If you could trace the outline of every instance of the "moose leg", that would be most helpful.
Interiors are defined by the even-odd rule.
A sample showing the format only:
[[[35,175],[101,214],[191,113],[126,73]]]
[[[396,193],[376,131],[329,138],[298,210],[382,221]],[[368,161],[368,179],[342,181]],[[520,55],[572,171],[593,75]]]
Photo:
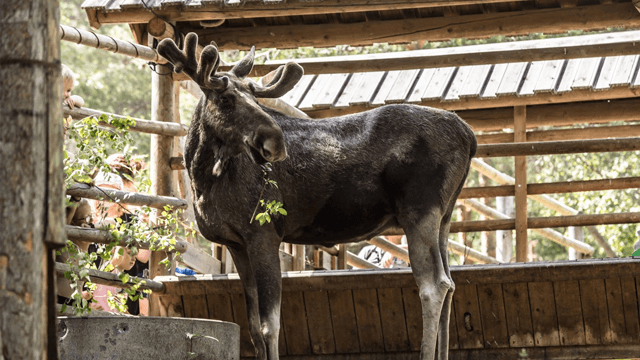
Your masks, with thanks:
[[[433,209],[420,219],[399,219],[407,237],[411,264],[418,287],[422,307],[423,325],[423,334],[421,348],[421,360],[434,360],[436,353],[436,344],[443,305],[452,283],[445,271],[439,241],[440,224],[442,219],[441,212],[437,209]]]
[[[279,254],[279,246],[280,240],[272,244],[265,246],[266,241],[259,242],[258,246],[253,247],[249,247],[248,251],[257,285],[257,292],[259,300],[260,328],[261,335],[266,346],[267,355],[266,359],[271,360],[279,360],[278,345],[278,340],[280,329],[281,299],[282,279]]]
[[[242,282],[245,292],[245,296],[249,329],[258,360],[266,360],[266,346],[260,330],[260,319],[259,304],[258,289],[246,249],[228,247]]]
[[[442,221],[439,236],[439,246],[444,269],[446,275],[450,282],[451,286],[446,293],[440,316],[438,336],[437,360],[448,360],[449,340],[449,326],[453,293],[454,295],[455,285],[451,276],[448,261],[448,252],[447,248],[451,214],[449,213]]]

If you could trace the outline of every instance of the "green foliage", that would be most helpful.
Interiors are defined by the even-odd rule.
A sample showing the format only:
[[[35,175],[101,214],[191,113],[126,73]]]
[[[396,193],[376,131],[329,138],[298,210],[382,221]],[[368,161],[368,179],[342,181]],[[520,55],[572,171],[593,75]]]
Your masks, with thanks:
[[[262,197],[267,186],[278,188],[277,182],[269,178],[269,174],[272,170],[271,163],[267,163],[262,166],[263,178],[263,186],[258,203],[250,221],[250,225],[255,220],[257,220],[261,226],[271,222],[272,217],[281,215],[286,217],[287,211],[283,207],[282,203],[275,200],[268,201],[262,198]],[[265,211],[255,214],[260,207],[263,207]]]

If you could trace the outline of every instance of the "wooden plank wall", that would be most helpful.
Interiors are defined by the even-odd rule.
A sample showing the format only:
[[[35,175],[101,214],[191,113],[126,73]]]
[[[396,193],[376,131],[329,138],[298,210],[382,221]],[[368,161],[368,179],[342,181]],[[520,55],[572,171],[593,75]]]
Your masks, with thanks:
[[[604,359],[637,357],[640,353],[640,319],[639,314],[640,260],[631,261],[611,260],[606,261],[583,260],[576,266],[555,265],[541,268],[513,265],[452,267],[452,275],[457,285],[452,308],[450,330],[450,359],[516,359],[526,353],[528,359]],[[422,329],[420,300],[409,271],[376,271],[356,271],[314,272],[308,278],[283,278],[282,325],[280,351],[283,359],[418,359]],[[241,353],[243,357],[253,357],[253,350],[248,333],[244,299],[240,286],[195,280],[183,282],[179,287],[186,317],[217,319],[237,322],[242,328]],[[175,296],[175,290],[169,290],[169,296]]]

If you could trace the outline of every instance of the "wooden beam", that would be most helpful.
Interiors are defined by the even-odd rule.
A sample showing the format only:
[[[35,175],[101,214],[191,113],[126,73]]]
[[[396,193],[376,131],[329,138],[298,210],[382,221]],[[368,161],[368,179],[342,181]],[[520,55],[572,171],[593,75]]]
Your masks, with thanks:
[[[635,137],[640,136],[640,125],[626,125],[622,126],[603,126],[572,129],[533,131],[528,131],[526,135],[527,141],[557,141],[566,140],[599,139],[615,137]],[[479,144],[486,144],[509,143],[513,141],[513,134],[509,133],[499,133],[497,134],[487,134],[475,135]]]
[[[578,153],[601,152],[635,151],[640,150],[640,137],[632,137],[628,138],[620,138],[579,140],[528,142],[525,144],[520,143],[478,145],[476,157],[500,157],[511,156],[552,155]],[[522,130],[522,139],[526,136]]]
[[[298,16],[328,14],[337,14],[357,12],[411,9],[415,9],[446,6],[481,5],[508,2],[514,2],[514,0],[401,0],[397,1],[381,0],[355,0],[347,2],[336,0],[325,0],[321,1],[304,1],[288,2],[285,7],[278,3],[274,3],[274,6],[267,6],[262,2],[252,1],[243,3],[242,6],[227,6],[207,4],[201,7],[182,8],[178,10],[174,7],[168,7],[160,9],[154,9],[155,13],[171,21],[192,21],[230,19],[240,19],[291,16]],[[101,24],[149,22],[155,15],[145,9],[139,9],[116,12],[97,12],[96,18]]]
[[[623,189],[640,188],[640,177],[630,177],[628,178],[608,179],[598,180],[576,181],[559,182],[532,184],[527,184],[527,194],[532,195],[566,193]],[[500,185],[502,186],[478,187],[468,187],[463,189],[458,199],[477,198],[488,198],[502,196],[515,196],[515,187],[512,185]]]
[[[78,241],[103,244],[109,244],[116,241],[109,231],[68,225],[66,227],[66,238],[73,241]],[[150,244],[146,242],[140,243],[129,243],[130,236],[125,236],[117,242],[119,246],[127,246],[134,245],[141,249],[149,249]],[[177,251],[183,253],[188,252],[189,244],[184,241],[177,240],[172,252]]]
[[[526,262],[528,258],[527,211],[527,180],[526,157],[522,156],[515,156],[515,208],[516,262]],[[526,142],[526,107],[522,106],[518,106],[514,108],[514,142]],[[517,144],[520,145],[530,145],[528,144]]]
[[[115,202],[122,204],[126,204],[140,206],[147,206],[158,209],[164,209],[164,206],[168,205],[174,208],[186,209],[188,205],[186,200],[173,197],[159,196],[155,196],[147,194],[102,188],[85,184],[76,183],[67,188],[66,194],[71,196],[97,200]]]
[[[145,133],[168,136],[185,136],[188,132],[188,127],[184,125],[172,123],[166,123],[154,121],[135,118],[131,118],[135,121],[135,125],[129,128],[129,131],[141,132]],[[116,118],[125,119],[130,117],[109,113],[87,108],[76,108],[72,110],[66,105],[63,105],[63,113],[64,117],[70,116],[76,120],[81,120],[88,117],[93,117],[98,118],[104,114]],[[99,125],[112,128],[113,126],[104,122],[100,122]]]
[[[254,45],[258,48],[295,48],[303,46],[326,47],[347,44],[354,46],[364,46],[376,43],[404,43],[416,40],[439,41],[447,41],[453,38],[484,38],[496,35],[514,36],[525,35],[536,32],[549,33],[558,33],[576,29],[591,30],[599,30],[609,27],[622,27],[632,28],[640,26],[640,15],[631,3],[618,3],[583,6],[572,8],[552,8],[523,11],[510,11],[458,16],[419,18],[337,24],[266,26],[237,28],[223,27],[198,31],[203,45],[215,40],[221,50],[248,50]],[[445,59],[444,64],[453,64]]]
[[[553,228],[573,226],[581,226],[602,225],[619,224],[640,223],[640,213],[636,212],[631,212],[627,213],[602,214],[588,215],[561,216],[555,217],[528,218],[528,229],[541,228]],[[460,232],[473,232],[503,230],[511,230],[515,229],[515,221],[511,219],[503,220],[489,220],[477,221],[451,222],[451,233]],[[401,235],[402,231],[394,231],[391,235]]]
[[[164,285],[160,282],[142,278],[135,277],[131,277],[128,282],[124,283],[119,279],[118,274],[110,272],[99,271],[94,269],[85,269],[88,273],[91,283],[100,284],[120,288],[129,288],[139,282],[141,284],[139,288],[142,290],[150,290],[154,292],[161,293],[165,290]],[[68,264],[60,263],[55,263],[55,271],[57,276],[64,276],[65,272],[69,272],[73,270],[71,268]]]

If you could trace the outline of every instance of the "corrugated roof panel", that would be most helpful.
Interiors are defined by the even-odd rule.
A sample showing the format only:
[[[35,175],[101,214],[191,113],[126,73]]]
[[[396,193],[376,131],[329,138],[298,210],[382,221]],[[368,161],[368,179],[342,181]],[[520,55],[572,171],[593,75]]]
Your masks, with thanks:
[[[161,3],[163,7],[165,6],[169,6],[184,5],[189,0],[161,0]]]
[[[122,1],[123,0],[110,0],[112,1],[107,1],[107,3],[105,6],[105,10],[108,12],[113,12],[122,10],[120,5]]]
[[[568,60],[558,86],[557,87],[556,92],[559,93],[569,92],[573,89],[571,88],[579,68],[582,59],[572,59]]]
[[[476,65],[472,67],[471,72],[468,77],[459,95],[460,98],[471,97],[479,97],[481,93],[483,87],[487,81],[487,77],[493,65]]]
[[[343,88],[350,74],[344,73],[340,73],[338,74],[332,74],[330,78],[325,85],[320,91],[312,106],[315,108],[328,108],[332,107],[337,97]]]
[[[400,70],[395,70],[393,71],[388,71],[375,96],[371,103],[373,105],[385,105],[385,100],[389,94],[396,80],[399,76],[402,71]]]
[[[534,93],[554,92],[558,85],[561,72],[565,62],[564,60],[552,60],[550,61],[545,61],[539,77],[537,82],[534,88]]]
[[[421,97],[424,92],[431,81],[436,70],[435,68],[431,68],[427,69],[423,69],[420,75],[418,80],[410,94],[407,102],[414,103],[418,103],[422,101]]]
[[[633,76],[637,67],[640,56],[636,55],[628,55],[624,56],[621,56],[618,62],[612,78],[611,77],[610,85],[611,87],[620,86],[626,86],[630,85]]]
[[[452,80],[452,76],[455,72],[456,68],[454,67],[447,67],[443,68],[438,68],[434,74],[432,79],[429,85],[425,90],[425,91],[422,95],[422,100],[424,101],[428,100],[441,99],[451,80]]]
[[[518,92],[517,96],[529,96],[534,95],[534,89],[541,75],[541,72],[546,62],[547,61],[535,61],[530,64],[525,77],[523,81],[522,85]]]
[[[108,4],[110,0],[85,0],[80,7],[86,10],[97,10],[102,8]]]
[[[141,0],[123,0],[120,5],[122,9],[128,9],[143,8],[145,7]],[[145,4],[151,8],[154,4],[156,0],[145,0]]]
[[[354,73],[349,79],[344,89],[334,104],[334,108],[345,108],[349,107],[350,100],[359,87],[364,78],[369,74],[365,73]]]
[[[454,101],[459,99],[459,94],[463,89],[466,82],[469,76],[473,71],[474,66],[460,66],[455,76],[451,82],[451,84],[448,90],[442,99],[444,101]]]
[[[594,83],[594,79],[599,69],[602,58],[596,57],[598,58],[585,58],[581,59],[580,65],[578,67],[578,72],[577,72],[572,85],[572,90],[581,89],[588,89],[592,88]]]
[[[599,73],[595,81],[593,89],[596,90],[605,90],[610,88],[610,82],[614,74],[614,71],[620,58],[619,56],[613,56],[609,57],[605,57],[603,62]]]
[[[401,71],[398,77],[394,83],[388,95],[385,100],[385,103],[389,104],[394,103],[403,103],[407,98],[408,94],[412,87],[415,81],[418,74],[420,70],[416,69],[414,70],[405,70]]]
[[[293,89],[288,92],[288,93],[281,97],[282,100],[294,106],[298,105],[302,99],[302,97],[306,94],[308,89],[310,85],[313,81],[317,75],[303,75],[302,77],[294,87]]]
[[[353,95],[350,101],[350,105],[369,105],[373,96],[378,88],[380,82],[385,74],[384,70],[377,72],[367,73],[360,85]]]
[[[519,87],[522,81],[522,78],[527,68],[528,64],[527,62],[521,62],[517,63],[509,63],[506,70],[501,82],[496,93],[498,96],[511,95],[516,95]]]
[[[499,86],[506,71],[508,64],[498,64],[494,65],[488,82],[481,96],[482,99],[486,99],[497,98],[497,91]]]
[[[322,90],[327,82],[331,79],[332,74],[319,74],[311,86],[309,90],[305,95],[300,103],[298,107],[302,110],[311,109],[313,108],[313,104],[320,94],[320,90]]]

